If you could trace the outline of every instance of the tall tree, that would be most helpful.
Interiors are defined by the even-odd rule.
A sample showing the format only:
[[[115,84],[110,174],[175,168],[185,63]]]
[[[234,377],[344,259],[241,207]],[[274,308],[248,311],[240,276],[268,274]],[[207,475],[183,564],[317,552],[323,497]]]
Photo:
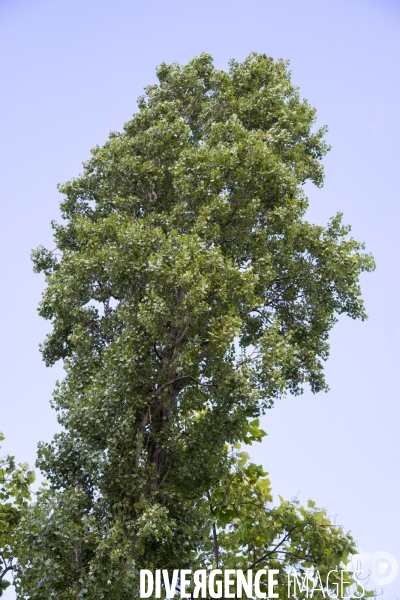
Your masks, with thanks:
[[[286,63],[253,53],[242,64],[231,60],[229,73],[214,68],[210,55],[203,54],[183,66],[162,64],[157,71],[159,84],[147,87],[137,112],[121,133],[112,133],[104,146],[95,148],[81,176],[61,186],[63,223],[53,223],[56,251],[40,248],[34,252],[35,270],[45,272],[47,285],[39,311],[53,326],[41,350],[48,366],[62,358],[67,375],[54,392],[54,404],[64,429],[51,443],[39,446],[39,464],[51,483],[26,518],[25,547],[20,556],[20,594],[34,598],[131,598],[135,591],[135,575],[138,568],[180,568],[204,560],[218,520],[245,515],[217,497],[220,489],[233,490],[227,483],[243,469],[231,448],[258,436],[254,422],[283,393],[299,393],[307,382],[314,393],[326,389],[322,363],[328,356],[328,335],[339,314],[365,319],[359,284],[359,273],[373,269],[373,260],[349,234],[338,214],[324,227],[306,222],[307,199],[302,188],[306,180],[322,186],[325,129],[315,129],[316,113],[293,86]],[[343,556],[353,548],[342,535]]]

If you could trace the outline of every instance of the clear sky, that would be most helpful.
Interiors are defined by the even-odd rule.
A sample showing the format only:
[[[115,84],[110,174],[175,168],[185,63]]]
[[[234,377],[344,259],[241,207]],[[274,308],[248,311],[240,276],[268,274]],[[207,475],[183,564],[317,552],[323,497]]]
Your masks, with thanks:
[[[318,110],[319,124],[327,124],[332,151],[326,159],[326,183],[322,190],[310,189],[311,208],[308,219],[322,224],[338,210],[342,211],[356,238],[363,240],[377,260],[377,270],[361,280],[370,321],[362,324],[343,318],[333,331],[331,357],[326,367],[330,393],[283,399],[264,419],[263,426],[269,434],[262,446],[250,450],[270,473],[275,494],[306,501],[311,497],[347,529],[351,529],[363,553],[389,552],[400,562],[399,383],[399,198],[400,2],[396,0],[146,0],[0,0],[0,151],[1,278],[0,311],[1,327],[0,428],[8,437],[2,448],[34,463],[37,440],[49,440],[57,427],[49,402],[55,380],[62,375],[61,365],[46,370],[37,348],[49,326],[35,314],[44,281],[31,271],[30,250],[40,244],[52,247],[50,220],[58,218],[59,196],[55,185],[77,175],[92,146],[105,142],[110,130],[119,130],[136,109],[136,99],[146,85],[155,81],[155,67],[161,62],[185,62],[202,51],[211,52],[218,67],[225,68],[230,57],[241,60],[252,51],[263,52],[276,58],[290,59],[294,81],[303,94]],[[400,598],[400,576],[384,589],[384,598]]]

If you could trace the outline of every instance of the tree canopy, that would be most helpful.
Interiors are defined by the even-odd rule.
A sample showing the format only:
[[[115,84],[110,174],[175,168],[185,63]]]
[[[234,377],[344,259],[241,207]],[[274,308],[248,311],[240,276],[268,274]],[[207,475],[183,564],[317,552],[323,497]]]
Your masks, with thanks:
[[[236,568],[278,563],[303,569],[312,564],[326,570],[342,563],[355,547],[351,537],[331,524],[324,513],[311,504],[306,510],[294,502],[271,507],[271,490],[264,469],[249,462],[239,446],[262,439],[258,418],[286,393],[299,394],[307,384],[314,393],[326,389],[323,366],[329,352],[328,335],[339,314],[365,319],[359,284],[360,272],[373,270],[373,261],[336,214],[325,227],[307,222],[304,182],[323,183],[322,159],[329,148],[324,141],[325,128],[315,128],[316,113],[292,83],[287,63],[252,53],[242,64],[231,60],[228,72],[216,69],[209,54],[202,54],[183,66],[162,64],[157,71],[159,84],[147,87],[133,118],[101,147],[95,147],[82,175],[60,186],[62,222],[53,224],[56,251],[39,248],[33,253],[35,269],[47,277],[39,314],[52,322],[52,330],[41,347],[47,366],[63,359],[67,376],[56,388],[53,402],[64,430],[49,444],[40,444],[38,464],[50,483],[24,517],[17,585],[22,598],[98,598],[127,599],[138,595],[137,569],[227,565]]]
[[[14,456],[7,455],[0,458],[0,596],[2,596],[4,591],[9,587],[10,582],[6,579],[7,575],[11,575],[15,565],[15,561],[17,550],[17,545],[15,531],[21,519],[23,512],[31,498],[31,492],[30,487],[35,479],[34,471],[29,470],[28,463],[21,463],[17,465]],[[0,442],[5,439],[3,433],[0,432]]]

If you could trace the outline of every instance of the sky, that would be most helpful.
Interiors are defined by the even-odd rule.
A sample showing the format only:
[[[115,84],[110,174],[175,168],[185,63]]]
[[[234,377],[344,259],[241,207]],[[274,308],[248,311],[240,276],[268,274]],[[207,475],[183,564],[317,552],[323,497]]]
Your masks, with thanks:
[[[50,221],[59,217],[57,184],[78,175],[93,146],[104,143],[110,131],[119,130],[136,110],[136,100],[146,85],[156,82],[155,67],[162,62],[186,62],[204,50],[213,54],[217,68],[226,68],[230,57],[241,61],[252,51],[290,60],[293,81],[318,112],[318,123],[329,127],[327,139],[333,148],[325,160],[326,179],[323,190],[307,187],[310,200],[309,220],[323,224],[339,210],[375,258],[378,270],[361,278],[369,320],[363,323],[341,318],[331,335],[331,355],[326,367],[329,393],[281,399],[261,422],[269,436],[249,453],[270,472],[275,497],[312,499],[355,536],[367,567],[379,551],[390,553],[400,565],[400,472],[400,411],[398,381],[399,365],[399,196],[400,2],[393,0],[201,0],[149,0],[145,2],[127,0],[0,0],[0,244],[2,292],[0,296],[0,429],[7,435],[2,450],[34,464],[37,441],[50,440],[58,425],[49,403],[55,381],[63,376],[61,364],[47,370],[37,349],[50,327],[35,312],[45,283],[31,271],[30,250],[40,244],[53,249]],[[400,573],[392,583],[378,587],[387,599],[400,597]],[[389,564],[385,574],[393,573],[394,566]]]

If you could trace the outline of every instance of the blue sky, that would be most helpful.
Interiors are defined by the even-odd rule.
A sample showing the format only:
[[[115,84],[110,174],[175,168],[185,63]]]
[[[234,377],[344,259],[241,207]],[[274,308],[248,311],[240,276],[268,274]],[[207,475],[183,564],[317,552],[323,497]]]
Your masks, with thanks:
[[[1,334],[0,427],[8,437],[2,448],[34,463],[37,440],[49,440],[57,425],[49,403],[55,380],[63,376],[61,366],[46,370],[37,348],[49,326],[35,314],[44,281],[31,272],[30,249],[40,244],[52,247],[50,220],[58,217],[59,196],[55,185],[78,174],[92,146],[104,142],[110,130],[119,130],[136,109],[136,99],[146,85],[155,81],[155,68],[161,61],[185,62],[205,49],[213,55],[217,66],[224,69],[230,57],[240,60],[254,50],[290,60],[294,81],[311,104],[317,107],[319,124],[328,124],[332,150],[326,160],[326,183],[322,190],[308,188],[311,204],[309,219],[322,224],[339,209],[352,226],[355,237],[364,241],[377,260],[377,272],[364,276],[362,282],[369,319],[365,324],[342,319],[333,331],[331,356],[326,369],[331,392],[281,400],[262,422],[269,435],[261,446],[250,451],[270,473],[275,493],[290,498],[296,495],[304,502],[311,497],[335,516],[336,521],[352,531],[363,553],[390,552],[400,564],[399,457],[400,410],[398,385],[399,361],[399,197],[400,3],[393,0],[278,0],[205,0],[196,2],[179,0],[138,2],[134,0],[0,0],[0,141],[0,237],[2,268],[0,303]],[[400,597],[400,576],[384,589],[384,598]]]

